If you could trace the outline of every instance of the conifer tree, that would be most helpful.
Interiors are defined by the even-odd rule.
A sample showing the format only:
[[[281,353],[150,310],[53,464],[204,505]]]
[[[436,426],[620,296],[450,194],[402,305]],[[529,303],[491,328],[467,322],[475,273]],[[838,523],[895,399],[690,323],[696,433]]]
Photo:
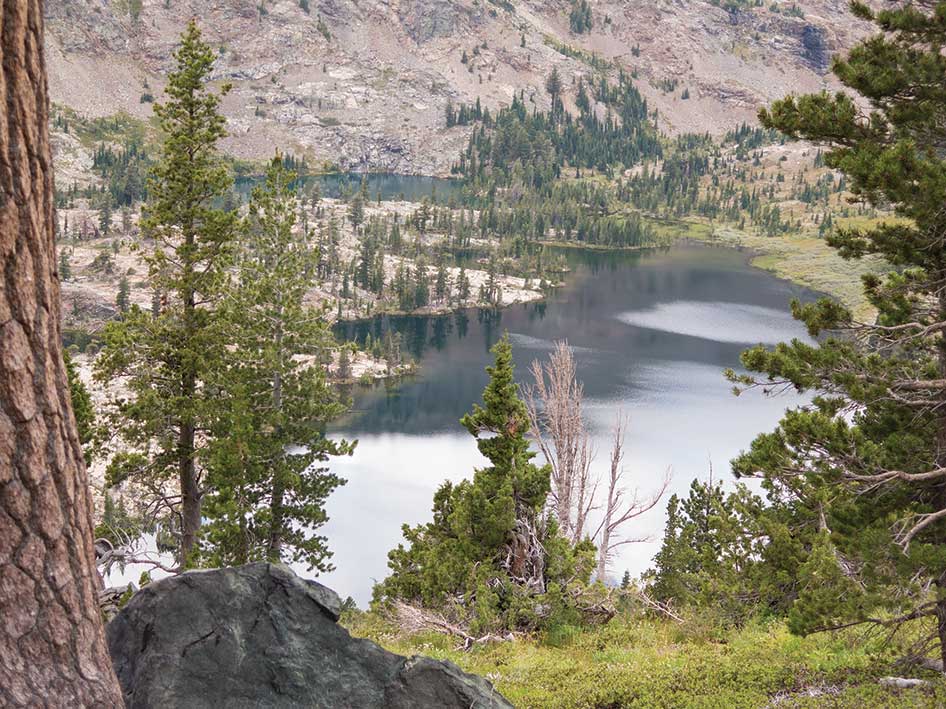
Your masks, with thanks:
[[[328,383],[322,362],[334,344],[323,310],[306,305],[305,297],[319,254],[294,230],[299,205],[290,186],[295,178],[277,152],[268,169],[265,185],[253,190],[248,215],[240,230],[237,275],[221,314],[228,348],[226,367],[215,384],[222,397],[231,403],[215,421],[205,514],[209,519],[204,539],[210,561],[223,564],[259,560],[301,562],[322,572],[331,569],[326,538],[315,533],[327,519],[323,505],[328,495],[344,481],[320,465],[331,457],[351,453],[353,444],[331,441],[323,435],[324,425],[345,409]]]
[[[859,322],[847,308],[829,300],[792,308],[813,334],[823,337],[818,346],[796,341],[770,350],[755,348],[742,355],[746,368],[765,375],[759,379],[732,376],[743,385],[786,386],[819,392],[811,405],[788,412],[775,432],[760,436],[734,464],[737,473],[763,476],[773,498],[798,500],[809,509],[808,526],[824,534],[812,549],[804,590],[792,614],[794,631],[808,632],[843,622],[929,623],[934,631],[915,648],[919,656],[932,649],[946,661],[946,291],[946,164],[941,147],[946,143],[946,66],[941,52],[946,36],[942,18],[943,4],[897,1],[875,12],[862,2],[852,3],[854,13],[880,30],[834,62],[833,71],[844,85],[861,95],[868,109],[847,93],[787,97],[759,115],[764,126],[825,145],[824,164],[843,172],[853,194],[873,206],[891,205],[900,218],[865,227],[837,228],[827,234],[826,241],[848,260],[877,254],[894,267],[884,274],[864,277],[864,292],[879,314],[874,322]],[[835,601],[827,608],[823,591],[833,589]],[[842,588],[840,577],[857,581]]]
[[[178,562],[190,565],[202,520],[201,506],[205,492],[205,445],[219,398],[208,384],[220,367],[225,350],[216,315],[226,279],[236,215],[215,205],[231,189],[231,178],[217,151],[217,143],[225,134],[225,121],[218,111],[220,96],[206,86],[217,54],[203,39],[195,21],[191,21],[183,34],[180,47],[173,53],[176,65],[167,78],[167,102],[153,107],[165,138],[162,153],[151,174],[141,224],[143,235],[155,243],[154,253],[146,257],[152,288],[161,295],[162,303],[156,316],[132,306],[121,321],[110,323],[105,332],[103,351],[97,362],[97,379],[106,381],[118,376],[127,376],[128,396],[112,402],[106,425],[126,443],[126,450],[112,458],[107,477],[113,483],[132,474],[149,488],[162,491],[169,481],[176,481],[177,495],[160,494],[159,506],[179,539]]]
[[[103,201],[99,216],[99,227],[102,234],[104,236],[109,234],[111,225],[111,218],[112,214],[109,199],[106,197]]]
[[[668,504],[664,536],[660,551],[655,557],[655,570],[650,591],[656,600],[677,607],[692,605],[707,607],[727,621],[737,621],[757,609],[762,600],[769,601],[768,584],[761,581],[777,575],[774,566],[766,563],[766,543],[770,541],[762,512],[762,500],[741,484],[734,493],[725,494],[719,482],[694,480],[686,497],[672,496]],[[784,595],[784,591],[779,589],[775,595]]]
[[[351,358],[350,350],[347,346],[343,346],[340,351],[337,373],[338,378],[343,381],[348,381],[352,377]]]
[[[536,612],[536,607],[568,607],[564,589],[569,581],[580,585],[588,581],[594,564],[594,546],[587,542],[572,548],[543,512],[550,489],[550,467],[534,465],[528,439],[529,423],[525,405],[519,397],[508,336],[494,346],[494,365],[487,368],[490,380],[483,394],[483,406],[476,405],[461,421],[490,465],[476,470],[472,480],[442,484],[434,496],[432,522],[412,528],[405,525],[403,531],[409,547],[400,546],[389,553],[391,576],[374,588],[377,603],[400,599],[441,610],[449,600],[459,599],[458,605],[449,609],[478,632],[499,628],[537,627],[550,619]]]
[[[464,302],[468,300],[470,296],[470,282],[465,270],[465,266],[461,265],[457,281],[457,287],[458,297],[461,302]]]
[[[118,308],[119,312],[123,314],[127,312],[130,305],[130,285],[127,276],[123,275],[119,283],[119,288],[116,297],[116,307]]]
[[[63,357],[76,425],[79,440],[81,444],[86,445],[91,441],[95,419],[95,413],[91,396],[87,388],[80,378],[74,362],[68,352],[64,351]],[[86,448],[83,453],[87,463],[90,459],[90,451]]]
[[[437,298],[442,301],[447,298],[449,287],[449,283],[444,254],[441,252],[438,256],[436,277],[435,280],[435,293]]]
[[[72,279],[71,265],[68,251],[65,247],[61,247],[59,251],[58,274],[60,281],[64,282]]]
[[[349,221],[356,230],[364,221],[365,216],[364,209],[365,199],[360,189],[352,198],[349,205],[347,214]]]

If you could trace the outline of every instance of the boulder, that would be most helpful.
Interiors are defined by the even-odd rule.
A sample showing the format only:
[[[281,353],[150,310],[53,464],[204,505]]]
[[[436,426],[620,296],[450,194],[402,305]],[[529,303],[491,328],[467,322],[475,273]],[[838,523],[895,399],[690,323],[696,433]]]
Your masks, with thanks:
[[[335,593],[321,584],[299,578],[288,567],[278,564],[256,563],[240,567],[190,572],[152,583],[137,593],[106,628],[109,651],[129,709],[292,708],[370,709],[449,708],[505,709],[512,706],[484,679],[464,673],[452,663],[421,657],[406,658],[389,652],[368,640],[354,638],[337,622],[342,604]]]

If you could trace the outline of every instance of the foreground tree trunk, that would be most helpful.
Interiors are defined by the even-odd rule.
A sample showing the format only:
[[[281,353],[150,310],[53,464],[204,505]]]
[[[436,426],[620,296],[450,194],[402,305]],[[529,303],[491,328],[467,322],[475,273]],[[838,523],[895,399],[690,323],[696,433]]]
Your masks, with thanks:
[[[97,599],[90,500],[87,478],[70,401],[60,342],[60,293],[55,271],[52,170],[48,132],[48,103],[43,47],[43,17],[41,0],[1,0],[2,70],[0,77],[0,321],[0,699],[4,706],[119,707],[123,704],[106,649]]]

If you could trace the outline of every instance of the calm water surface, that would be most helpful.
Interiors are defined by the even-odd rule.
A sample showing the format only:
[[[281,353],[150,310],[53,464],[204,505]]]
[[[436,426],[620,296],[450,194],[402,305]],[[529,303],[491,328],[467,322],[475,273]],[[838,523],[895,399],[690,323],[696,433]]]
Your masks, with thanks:
[[[556,340],[566,339],[574,350],[580,379],[584,382],[588,422],[597,445],[596,471],[607,472],[609,430],[619,410],[630,415],[626,463],[628,487],[646,493],[672,468],[672,491],[685,492],[694,477],[706,477],[712,461],[716,476],[730,479],[727,463],[759,433],[773,428],[786,407],[799,402],[793,397],[767,398],[752,391],[735,398],[721,372],[728,367],[739,368],[739,351],[752,344],[808,337],[787,311],[791,298],[812,299],[816,295],[747,265],[743,254],[727,249],[680,244],[664,251],[613,254],[574,251],[566,254],[572,269],[565,285],[543,304],[514,306],[497,313],[468,312],[450,316],[389,318],[348,327],[347,336],[360,338],[390,326],[402,331],[408,351],[421,365],[419,375],[395,385],[355,389],[353,414],[336,433],[360,440],[354,457],[332,464],[349,481],[328,500],[329,522],[325,528],[338,570],[319,579],[364,606],[370,598],[372,583],[386,575],[386,553],[401,541],[401,525],[428,521],[434,489],[445,479],[461,480],[485,462],[458,420],[480,397],[488,378],[483,368],[492,361],[488,350],[506,330],[510,332],[520,382],[533,358],[546,359]],[[618,578],[626,569],[635,575],[649,567],[663,529],[665,502],[627,530],[633,537],[652,536],[651,542],[625,546],[610,572]]]

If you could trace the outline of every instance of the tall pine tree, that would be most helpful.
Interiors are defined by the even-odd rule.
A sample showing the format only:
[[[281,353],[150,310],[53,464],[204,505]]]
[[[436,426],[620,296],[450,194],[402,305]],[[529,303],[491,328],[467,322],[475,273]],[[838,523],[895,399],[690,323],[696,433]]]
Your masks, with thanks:
[[[318,464],[353,450],[353,444],[328,440],[323,434],[324,424],[345,410],[329,383],[322,363],[334,344],[323,310],[306,305],[305,298],[319,255],[295,229],[298,202],[290,186],[296,177],[285,169],[283,160],[277,153],[270,165],[264,186],[254,189],[241,233],[236,281],[223,310],[228,365],[219,379],[217,390],[231,404],[219,416],[213,438],[206,513],[210,521],[205,535],[210,561],[222,564],[259,560],[304,562],[310,569],[330,570],[326,538],[315,532],[327,519],[324,509],[325,498],[344,481]]]
[[[133,475],[156,494],[156,499],[179,538],[179,562],[191,563],[202,519],[201,506],[205,490],[204,452],[219,398],[207,385],[222,362],[225,350],[216,313],[227,277],[236,214],[218,208],[217,203],[230,189],[232,180],[217,151],[217,142],[225,136],[225,121],[218,111],[220,95],[207,88],[216,53],[202,38],[195,21],[191,21],[183,34],[181,46],[173,54],[177,67],[168,75],[167,102],[154,105],[165,138],[162,153],[151,174],[141,222],[142,236],[153,241],[155,251],[146,257],[152,287],[164,297],[156,316],[132,306],[121,321],[108,324],[103,351],[97,363],[97,378],[107,381],[119,376],[127,377],[128,397],[113,401],[107,425],[124,441],[127,450],[115,456],[108,467],[111,482]],[[168,483],[175,482],[176,494],[168,494]]]

